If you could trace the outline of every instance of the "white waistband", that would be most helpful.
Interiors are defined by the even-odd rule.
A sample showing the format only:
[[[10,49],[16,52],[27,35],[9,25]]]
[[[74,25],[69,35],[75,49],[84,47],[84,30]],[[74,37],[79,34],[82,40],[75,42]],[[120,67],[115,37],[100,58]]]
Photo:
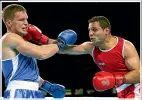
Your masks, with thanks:
[[[39,84],[35,82],[23,81],[18,81],[20,80],[16,81],[18,80],[14,81],[9,82],[9,83],[6,90],[19,89],[23,89],[32,90],[36,90],[36,92],[39,88]]]

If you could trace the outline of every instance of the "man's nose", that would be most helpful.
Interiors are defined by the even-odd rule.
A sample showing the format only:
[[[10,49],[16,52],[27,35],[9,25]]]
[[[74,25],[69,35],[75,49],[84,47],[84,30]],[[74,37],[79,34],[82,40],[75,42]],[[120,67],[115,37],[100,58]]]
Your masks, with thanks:
[[[28,21],[26,19],[24,23],[26,25],[28,25]]]
[[[93,36],[94,33],[90,31],[89,32],[89,36]]]

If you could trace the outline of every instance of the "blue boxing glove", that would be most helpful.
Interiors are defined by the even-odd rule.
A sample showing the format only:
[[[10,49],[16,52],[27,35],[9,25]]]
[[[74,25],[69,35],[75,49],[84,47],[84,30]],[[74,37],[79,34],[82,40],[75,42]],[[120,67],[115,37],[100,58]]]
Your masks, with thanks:
[[[64,98],[65,96],[66,91],[65,87],[59,84],[54,84],[53,82],[53,84],[47,81],[44,81],[40,88],[45,91],[49,93],[51,95],[52,95],[53,98]]]
[[[64,46],[68,45],[71,45],[75,43],[77,39],[77,35],[76,32],[70,29],[68,29],[63,31],[58,35],[58,37],[56,43],[58,46],[60,51]]]

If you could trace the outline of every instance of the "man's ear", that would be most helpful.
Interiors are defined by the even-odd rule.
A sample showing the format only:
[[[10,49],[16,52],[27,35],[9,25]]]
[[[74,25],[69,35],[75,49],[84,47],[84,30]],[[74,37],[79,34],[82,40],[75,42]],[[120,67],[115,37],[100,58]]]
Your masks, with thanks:
[[[12,23],[10,19],[7,19],[6,21],[6,25],[9,27],[13,26],[12,25]]]
[[[110,28],[108,27],[105,28],[106,33],[110,33]]]

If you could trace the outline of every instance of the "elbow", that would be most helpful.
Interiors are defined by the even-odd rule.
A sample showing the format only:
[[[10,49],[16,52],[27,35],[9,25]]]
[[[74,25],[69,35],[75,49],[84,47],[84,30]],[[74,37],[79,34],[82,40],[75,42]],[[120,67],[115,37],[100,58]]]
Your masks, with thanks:
[[[136,73],[140,78],[140,69],[138,69],[137,71],[136,69]]]
[[[141,69],[137,70],[137,73],[140,79],[140,70]]]
[[[138,83],[140,83],[140,70],[136,70],[136,75],[138,79]]]

